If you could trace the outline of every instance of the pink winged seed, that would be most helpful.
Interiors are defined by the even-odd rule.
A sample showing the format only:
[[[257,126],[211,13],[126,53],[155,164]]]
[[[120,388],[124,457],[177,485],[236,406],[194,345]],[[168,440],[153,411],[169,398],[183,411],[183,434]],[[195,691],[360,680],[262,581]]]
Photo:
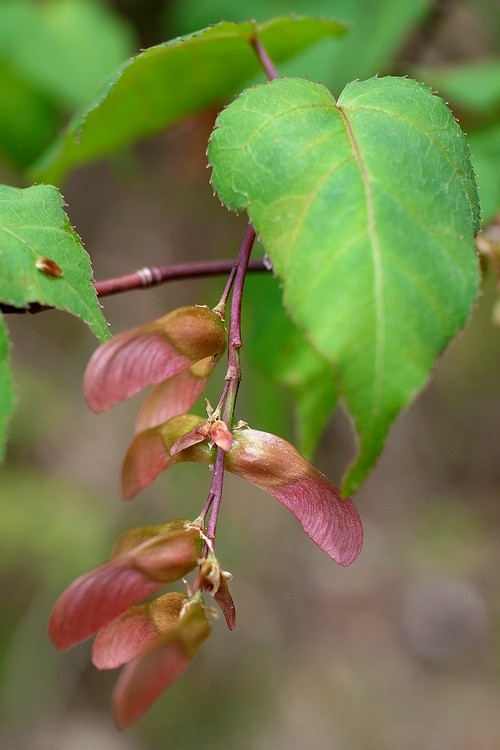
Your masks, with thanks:
[[[192,361],[176,351],[160,330],[151,329],[140,332],[136,328],[118,335],[98,348],[89,361],[84,378],[84,394],[89,407],[96,412],[101,412],[138,393],[149,385],[155,385],[175,375],[188,367]]]
[[[186,599],[186,595],[178,592],[171,592],[150,602],[133,607],[116,619],[109,623],[98,632],[93,645],[92,660],[97,669],[114,669],[130,661],[151,644],[163,633],[177,625],[182,606]]]
[[[127,559],[117,559],[102,565],[76,579],[62,594],[55,605],[49,625],[49,634],[55,645],[62,649],[66,649],[87,638],[109,622],[119,616],[131,606],[163,587],[162,582],[152,581],[148,576],[131,566]]]
[[[164,636],[154,642],[141,654],[124,666],[113,692],[113,705],[116,724],[120,729],[124,729],[139,720],[148,710],[166,688],[184,671],[191,661],[181,642],[168,636]]]
[[[184,528],[191,522],[187,519],[175,519],[172,521],[162,524],[143,526],[130,529],[123,533],[114,543],[110,559],[113,559],[130,551],[136,548],[144,542],[149,540],[159,535],[164,534]]]
[[[165,583],[170,583],[183,577],[195,567],[201,551],[199,528],[193,526],[187,529],[179,529],[146,541],[137,547],[130,555],[135,567],[153,580]]]
[[[178,309],[159,319],[145,325],[132,328],[119,334],[98,348],[88,364],[84,379],[84,393],[88,404],[96,413],[105,410],[121,401],[134,395],[149,385],[156,385],[189,368],[196,363],[209,357],[218,358],[225,349],[226,343],[224,326],[219,316],[208,308],[192,306]]]
[[[178,373],[174,376],[156,386],[147,397],[138,415],[135,426],[135,434],[164,423],[174,416],[188,412],[204,391],[208,377],[196,377],[192,372],[192,367]]]
[[[211,627],[201,603],[192,602],[189,608],[176,626],[157,639],[134,659],[125,666],[117,682],[113,695],[114,717],[119,728],[125,728],[141,718],[159,696],[187,667],[211,631]]]
[[[121,472],[121,494],[124,499],[130,499],[149,484],[162,472],[181,459],[170,455],[165,449],[160,427],[154,427],[139,433],[130,444],[124,459]]]
[[[337,487],[300,455],[293,446],[286,441],[271,434],[246,428],[234,431],[235,444],[226,458],[227,469],[266,491],[289,509],[298,519],[306,533],[316,545],[342,566],[348,566],[359,556],[363,541],[363,530],[358,511],[350,499],[343,499]]]
[[[359,557],[363,542],[363,531],[360,515],[350,498],[342,498],[339,489],[302,457],[290,443],[274,435],[244,427],[233,431],[234,446],[226,453],[226,468],[272,495],[295,515],[308,535],[316,545],[342,566],[348,566]],[[186,420],[183,425],[179,422],[174,430],[171,425],[177,417],[156,430],[154,435],[148,436],[149,431],[139,434],[129,449],[124,465],[123,482],[124,497],[131,497],[156,478],[161,471],[174,463],[172,459],[210,463],[215,455],[209,449],[206,441],[182,450],[172,458],[170,451],[176,440],[201,423],[203,419],[189,415],[183,415]],[[188,427],[188,417],[195,421]],[[150,458],[158,455],[158,460]]]
[[[206,420],[191,414],[185,414],[174,417],[164,424],[144,431],[136,435],[129,447],[123,463],[121,480],[122,490],[122,495],[126,500],[134,497],[137,493],[148,485],[163,471],[178,462],[187,461],[211,463],[214,455],[206,443],[194,445],[173,456],[169,451],[178,439]]]
[[[92,662],[97,669],[112,669],[117,668],[130,661],[157,638],[159,634],[147,612],[143,611],[133,611],[140,608],[132,608],[99,630],[93,643],[92,656]]]
[[[200,533],[196,527],[174,529],[156,536],[147,534],[149,526],[126,533],[118,542],[124,552],[118,552],[112,559],[80,577],[69,586],[56,603],[49,626],[49,633],[56,646],[65,649],[88,637],[140,601],[169,583],[181,578],[196,567],[199,554]],[[130,546],[126,545],[129,538]]]

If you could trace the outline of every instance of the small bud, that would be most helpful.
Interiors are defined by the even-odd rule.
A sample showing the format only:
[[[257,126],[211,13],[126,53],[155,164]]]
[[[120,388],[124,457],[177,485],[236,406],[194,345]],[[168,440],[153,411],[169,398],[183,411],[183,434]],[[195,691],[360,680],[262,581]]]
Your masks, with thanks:
[[[230,573],[221,570],[219,563],[215,557],[210,556],[200,562],[200,570],[199,574],[201,587],[212,595],[219,606],[225,618],[227,626],[231,630],[235,629],[236,621],[236,611],[233,599],[229,591],[228,582],[232,577]]]
[[[226,571],[221,571],[221,575],[219,587],[216,593],[213,594],[215,600],[219,606],[224,616],[228,629],[233,630],[236,625],[236,610],[235,605],[229,590],[228,583],[230,576]]]
[[[189,447],[199,443],[208,438],[219,447],[226,451],[230,449],[233,443],[233,437],[226,424],[220,419],[209,418],[200,423],[176,441],[170,450],[171,455],[175,455]]]
[[[226,452],[230,450],[233,444],[233,438],[232,434],[223,420],[213,420],[209,431],[209,435],[212,441]]]
[[[171,456],[175,456],[184,450],[200,443],[209,437],[210,431],[210,424],[209,420],[204,420],[199,423],[193,428],[176,440],[170,449]]]

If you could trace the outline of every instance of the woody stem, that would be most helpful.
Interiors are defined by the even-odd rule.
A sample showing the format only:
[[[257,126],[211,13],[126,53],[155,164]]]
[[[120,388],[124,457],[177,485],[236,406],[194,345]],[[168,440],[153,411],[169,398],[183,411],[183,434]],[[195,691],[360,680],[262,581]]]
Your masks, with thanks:
[[[255,238],[255,231],[249,223],[234,266],[235,270],[233,279],[228,338],[228,364],[226,374],[226,382],[220,404],[221,408],[221,418],[230,430],[233,424],[234,412],[241,375],[239,350],[242,346],[241,327],[241,312],[243,288],[251,252]],[[207,529],[207,536],[213,545],[215,537],[217,522],[222,495],[224,472],[225,451],[219,446],[217,450],[213,476],[209,494],[212,499],[210,517]]]
[[[257,35],[251,41],[252,46],[269,81],[277,79],[279,75],[277,70],[265,47]]]
[[[222,448],[218,447],[215,461],[212,481],[209,496],[212,496],[211,512],[206,534],[213,547],[215,539],[217,522],[222,496],[224,473],[224,468],[225,452]]]
[[[222,275],[232,271],[233,264],[231,260],[210,260],[152,267],[146,267],[126,275],[119,277],[97,281],[93,284],[100,298],[128,291],[155,286],[171,281]],[[267,270],[264,264],[261,260],[252,261],[251,270],[257,272]]]
[[[239,253],[231,300],[229,332],[228,337],[228,363],[226,375],[228,386],[221,417],[230,430],[232,427],[235,405],[241,377],[240,360],[239,351],[242,345],[241,328],[241,312],[243,289],[251,251],[256,237],[254,227],[249,223]]]
[[[228,338],[228,364],[226,374],[226,384],[218,406],[221,410],[220,417],[231,431],[233,424],[235,406],[241,378],[240,357],[239,351],[242,345],[241,326],[241,313],[243,289],[252,249],[256,235],[253,226],[249,223],[235,263],[228,280],[218,307],[223,311],[230,291],[232,289]],[[213,477],[209,495],[212,499],[210,518],[207,529],[207,536],[213,546],[215,538],[217,522],[222,496],[225,456],[225,451],[219,446],[217,450]],[[279,76],[273,63],[260,39],[256,36],[251,42],[255,52],[269,80],[273,80]]]

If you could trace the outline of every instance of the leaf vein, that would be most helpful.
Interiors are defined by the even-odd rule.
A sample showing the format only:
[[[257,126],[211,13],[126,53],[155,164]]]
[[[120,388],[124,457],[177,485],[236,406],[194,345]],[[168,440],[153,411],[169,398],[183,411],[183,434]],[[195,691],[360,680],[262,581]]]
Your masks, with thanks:
[[[307,193],[307,200],[304,200],[302,209],[293,225],[292,239],[288,241],[288,246],[287,253],[288,259],[293,252],[297,243],[297,239],[304,225],[307,214],[323,188],[328,182],[330,178],[344,166],[352,160],[352,156],[348,156],[330,167],[322,179],[317,182],[314,190]]]
[[[383,373],[386,343],[385,326],[386,327],[384,301],[384,284],[382,264],[382,253],[377,232],[375,212],[372,189],[370,178],[365,166],[350,122],[343,108],[336,106],[344,123],[354,157],[358,166],[363,183],[366,201],[368,220],[368,231],[372,253],[374,276],[375,324],[374,381],[372,391],[372,398],[371,419],[375,420],[375,413],[382,391],[384,374]]]
[[[469,205],[472,219],[474,220],[475,213],[473,205],[473,201],[468,188],[468,183],[466,176],[454,160],[450,158],[449,152],[440,145],[432,136],[432,132],[449,132],[449,127],[435,128],[431,131],[420,126],[414,121],[398,113],[390,112],[378,107],[356,104],[356,111],[362,110],[378,112],[388,117],[393,120],[399,120],[405,123],[427,137],[429,141],[435,149],[439,151],[440,153],[448,163],[462,186]],[[343,108],[338,108],[341,113]]]

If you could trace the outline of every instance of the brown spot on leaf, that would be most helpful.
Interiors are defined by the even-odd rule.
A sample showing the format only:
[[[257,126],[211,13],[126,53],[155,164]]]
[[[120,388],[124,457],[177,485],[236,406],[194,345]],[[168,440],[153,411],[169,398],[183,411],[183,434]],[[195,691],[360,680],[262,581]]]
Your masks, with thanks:
[[[63,276],[64,272],[62,268],[56,263],[52,259],[41,257],[37,259],[35,264],[37,269],[46,274],[58,278]]]

